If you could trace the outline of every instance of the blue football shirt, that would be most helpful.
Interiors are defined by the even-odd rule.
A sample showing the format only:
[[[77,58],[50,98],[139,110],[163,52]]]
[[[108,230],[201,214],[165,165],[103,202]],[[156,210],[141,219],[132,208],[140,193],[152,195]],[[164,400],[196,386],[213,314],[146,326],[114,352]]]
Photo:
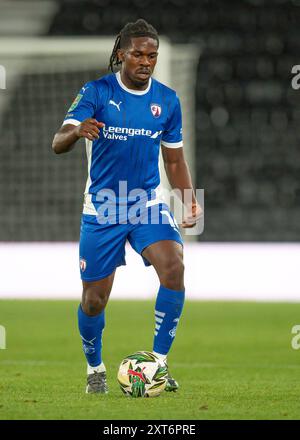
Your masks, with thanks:
[[[88,176],[85,189],[84,207],[83,214],[97,215],[97,209],[103,199],[101,195],[114,190],[118,204],[124,199],[124,191],[120,192],[120,182],[126,182],[127,194],[147,194],[152,198],[160,182],[159,167],[159,156],[160,144],[169,148],[179,148],[183,146],[182,137],[182,120],[180,102],[175,91],[150,77],[147,89],[142,91],[128,89],[122,82],[119,72],[87,83],[82,88],[67,113],[63,125],[68,124],[78,125],[87,118],[94,118],[106,126],[100,129],[100,138],[92,142],[86,139],[86,149],[88,164]],[[138,197],[127,198],[127,204],[133,203]]]

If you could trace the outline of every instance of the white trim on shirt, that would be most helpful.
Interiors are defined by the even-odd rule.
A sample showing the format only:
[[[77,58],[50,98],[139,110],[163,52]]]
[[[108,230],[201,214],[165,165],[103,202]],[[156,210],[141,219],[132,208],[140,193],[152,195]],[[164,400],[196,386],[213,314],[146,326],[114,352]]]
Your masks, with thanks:
[[[164,146],[168,148],[178,148],[183,147],[183,141],[173,143],[167,142],[162,140],[161,143]]]
[[[75,119],[68,119],[64,121],[62,125],[66,125],[69,124],[77,126],[81,124],[81,121],[79,121]]]
[[[149,92],[152,82],[151,76],[149,79],[148,87],[144,90],[135,90],[127,88],[123,82],[122,83],[120,72],[118,72],[115,74],[119,85],[120,85],[121,88],[129,93],[137,95],[143,95]]]

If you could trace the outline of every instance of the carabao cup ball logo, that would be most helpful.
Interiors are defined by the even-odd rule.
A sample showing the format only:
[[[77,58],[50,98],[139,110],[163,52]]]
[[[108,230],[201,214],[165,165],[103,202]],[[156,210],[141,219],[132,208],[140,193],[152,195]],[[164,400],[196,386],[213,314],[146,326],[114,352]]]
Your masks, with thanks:
[[[157,118],[161,115],[161,110],[162,112],[161,106],[158,104],[151,104],[150,109],[151,107],[151,111],[154,117]]]
[[[80,259],[80,269],[83,273],[85,271],[86,267],[87,264],[85,259],[81,258]]]

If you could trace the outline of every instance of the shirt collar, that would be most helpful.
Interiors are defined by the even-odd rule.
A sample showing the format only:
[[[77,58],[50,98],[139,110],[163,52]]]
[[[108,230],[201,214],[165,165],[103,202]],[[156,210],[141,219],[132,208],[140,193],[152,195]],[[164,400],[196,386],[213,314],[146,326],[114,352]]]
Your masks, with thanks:
[[[148,85],[146,89],[144,90],[135,90],[127,88],[123,82],[122,83],[120,72],[118,72],[115,74],[119,85],[120,85],[121,88],[129,93],[136,95],[143,95],[149,92],[152,82],[152,81],[151,77],[150,77]]]

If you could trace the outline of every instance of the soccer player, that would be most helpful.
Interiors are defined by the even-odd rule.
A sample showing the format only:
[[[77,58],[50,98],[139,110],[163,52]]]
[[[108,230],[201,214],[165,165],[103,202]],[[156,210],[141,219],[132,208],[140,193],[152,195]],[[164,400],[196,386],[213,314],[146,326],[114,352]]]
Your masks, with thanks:
[[[192,201],[187,207],[188,213],[181,227],[193,227],[201,214],[201,209],[196,200],[188,167],[183,152],[181,107],[176,92],[151,77],[157,61],[159,42],[157,31],[144,20],[140,19],[133,23],[128,23],[117,36],[110,60],[110,74],[84,85],[71,106],[61,127],[54,137],[52,146],[56,154],[69,152],[80,138],[85,138],[88,163],[88,176],[85,189],[80,238],[80,269],[83,287],[82,300],[78,310],[78,326],[87,362],[87,393],[107,393],[106,369],[102,359],[102,334],[105,324],[105,308],[108,301],[117,267],[125,264],[125,244],[127,240],[142,257],[146,266],[153,265],[159,278],[160,285],[155,304],[155,324],[153,352],[166,362],[183,308],[185,295],[183,255],[183,242],[176,222],[168,206],[159,200],[155,191],[160,182],[158,163],[160,146],[168,179],[172,188],[177,188],[183,196],[184,189],[192,190]],[[178,384],[169,373],[166,391],[177,391]],[[139,222],[130,212],[137,199],[141,214]],[[157,214],[154,222],[149,213],[155,208]],[[121,69],[114,74],[115,66]],[[123,193],[125,183],[127,192]],[[129,197],[134,194],[140,197]]]

